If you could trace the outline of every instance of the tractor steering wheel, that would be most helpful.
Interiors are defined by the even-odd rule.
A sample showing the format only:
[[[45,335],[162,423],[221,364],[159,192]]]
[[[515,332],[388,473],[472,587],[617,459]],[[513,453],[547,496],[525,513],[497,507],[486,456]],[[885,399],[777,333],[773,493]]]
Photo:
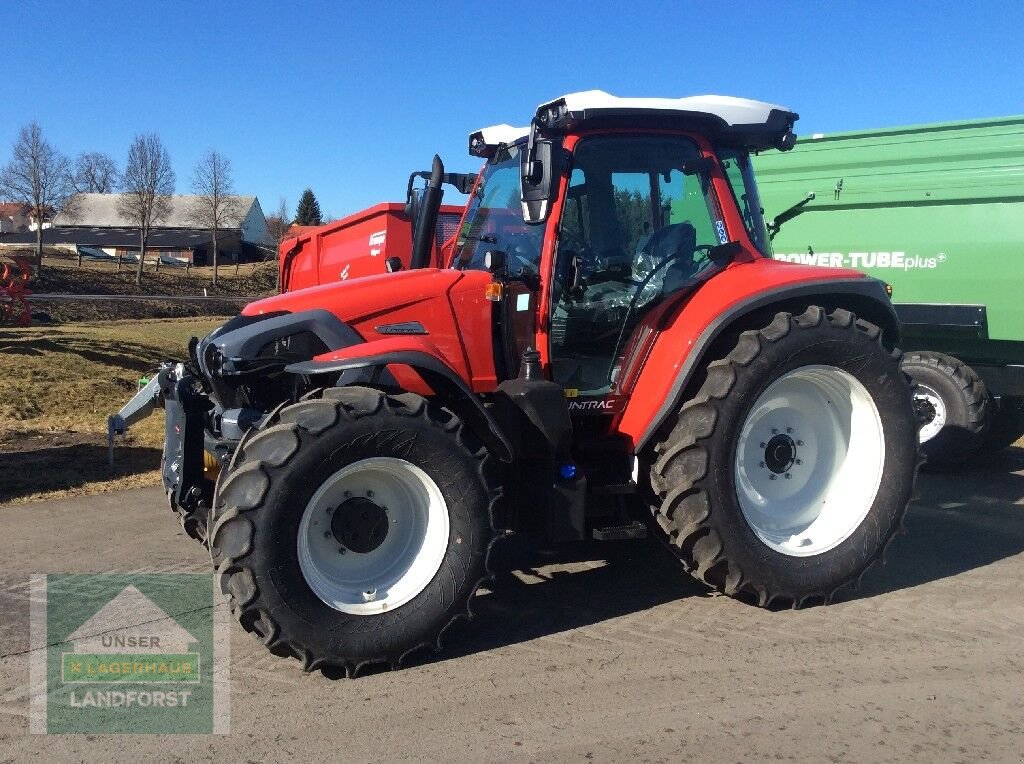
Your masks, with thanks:
[[[537,275],[539,271],[540,250],[533,238],[526,234],[507,234],[503,239],[507,260],[508,272],[513,276],[522,274],[531,275]]]

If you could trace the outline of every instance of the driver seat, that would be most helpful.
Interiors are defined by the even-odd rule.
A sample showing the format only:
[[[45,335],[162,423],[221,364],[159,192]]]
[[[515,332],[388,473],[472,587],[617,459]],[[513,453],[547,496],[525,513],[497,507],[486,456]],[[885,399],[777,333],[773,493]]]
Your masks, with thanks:
[[[663,294],[672,291],[693,273],[697,237],[695,228],[689,221],[665,226],[654,233],[641,250],[634,262],[634,278],[643,279],[656,270],[659,274],[650,287]],[[659,267],[669,258],[673,261],[664,267]]]
[[[655,266],[660,265],[667,257],[673,257],[676,263],[668,268],[675,268],[677,264],[684,267],[692,265],[696,247],[697,237],[695,228],[689,221],[665,226],[651,236],[644,248],[651,257]]]

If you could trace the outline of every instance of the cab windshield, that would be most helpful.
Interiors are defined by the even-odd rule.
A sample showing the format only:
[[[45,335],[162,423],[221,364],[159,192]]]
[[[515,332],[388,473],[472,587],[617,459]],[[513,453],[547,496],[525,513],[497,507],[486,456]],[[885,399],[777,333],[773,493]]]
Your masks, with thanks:
[[[505,252],[510,273],[538,273],[543,231],[543,226],[527,226],[523,219],[520,197],[520,145],[502,146],[495,156],[489,161],[477,186],[469,201],[466,215],[456,241],[453,268],[483,270],[486,251],[497,250]]]

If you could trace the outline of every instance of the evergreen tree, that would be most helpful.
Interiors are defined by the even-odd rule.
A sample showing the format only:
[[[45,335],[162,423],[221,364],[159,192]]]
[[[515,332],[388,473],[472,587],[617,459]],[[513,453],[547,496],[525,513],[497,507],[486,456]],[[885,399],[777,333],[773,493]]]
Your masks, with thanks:
[[[296,214],[294,223],[298,225],[322,225],[322,215],[319,204],[311,189],[307,188],[303,193],[296,209]]]

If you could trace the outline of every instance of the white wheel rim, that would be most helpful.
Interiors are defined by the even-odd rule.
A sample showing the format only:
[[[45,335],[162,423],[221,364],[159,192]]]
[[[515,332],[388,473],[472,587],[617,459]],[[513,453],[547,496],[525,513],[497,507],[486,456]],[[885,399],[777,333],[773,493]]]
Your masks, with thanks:
[[[775,381],[757,398],[743,424],[736,450],[734,476],[737,496],[744,518],[761,541],[775,551],[789,556],[806,557],[829,551],[850,537],[867,515],[878,491],[886,458],[882,421],[871,395],[856,378],[835,366],[813,365],[792,370]]]
[[[375,457],[355,462],[336,472],[323,483],[307,504],[300,522],[297,543],[299,566],[308,585],[324,603],[341,612],[357,615],[377,614],[402,606],[418,595],[437,574],[447,550],[450,526],[447,505],[436,483],[420,468],[404,460],[390,457]],[[379,520],[373,528],[375,541],[370,542],[360,526],[352,526],[363,514],[360,509],[375,504],[381,511],[370,509],[371,521]],[[367,546],[374,543],[379,545],[365,551],[354,551],[352,547]]]
[[[935,390],[925,385],[918,383],[913,400],[925,402],[931,406],[934,412],[932,419],[921,426],[919,430],[919,442],[924,443],[935,437],[946,424],[947,414],[945,405],[943,400]]]

